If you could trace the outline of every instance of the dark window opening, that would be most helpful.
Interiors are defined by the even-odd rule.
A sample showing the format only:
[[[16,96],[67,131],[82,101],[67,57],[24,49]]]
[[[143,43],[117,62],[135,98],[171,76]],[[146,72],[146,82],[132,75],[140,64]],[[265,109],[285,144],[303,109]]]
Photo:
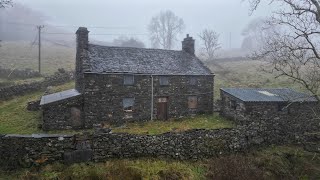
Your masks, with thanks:
[[[235,111],[237,107],[237,104],[235,100],[231,100],[230,103],[230,108],[234,109]]]
[[[123,108],[125,112],[133,112],[134,108],[133,110],[134,102],[134,98],[124,98],[123,101]]]
[[[197,81],[197,78],[195,77],[190,77],[189,81],[189,85],[196,85]]]
[[[287,111],[288,112],[289,111],[287,105],[285,104],[278,104],[278,110],[279,112],[283,111],[283,112]]]
[[[188,108],[191,109],[196,109],[198,105],[198,100],[196,96],[189,96],[188,99]]]
[[[134,76],[132,75],[125,75],[124,78],[124,85],[133,85],[134,83]]]
[[[160,76],[159,81],[160,85],[165,86],[165,85],[169,85],[169,78],[166,76]]]
[[[286,108],[284,104],[278,104],[278,110],[279,112],[282,111]]]

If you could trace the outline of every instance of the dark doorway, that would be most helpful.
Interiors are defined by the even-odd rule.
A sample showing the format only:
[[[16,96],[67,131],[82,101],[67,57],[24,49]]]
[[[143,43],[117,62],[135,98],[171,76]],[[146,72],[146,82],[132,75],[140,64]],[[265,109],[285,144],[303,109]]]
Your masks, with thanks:
[[[168,118],[168,98],[166,97],[160,97],[162,98],[158,98],[157,109],[157,119],[162,120],[167,120]]]

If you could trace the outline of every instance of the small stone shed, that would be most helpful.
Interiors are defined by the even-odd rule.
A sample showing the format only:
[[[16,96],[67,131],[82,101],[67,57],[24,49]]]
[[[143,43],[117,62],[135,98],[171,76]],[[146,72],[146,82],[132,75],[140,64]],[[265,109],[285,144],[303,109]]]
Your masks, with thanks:
[[[221,98],[221,115],[230,119],[237,122],[253,121],[257,121],[263,119],[278,119],[282,121],[295,119],[300,120],[309,118],[313,115],[316,108],[318,102],[316,98],[307,94],[298,92],[288,88],[220,88]]]

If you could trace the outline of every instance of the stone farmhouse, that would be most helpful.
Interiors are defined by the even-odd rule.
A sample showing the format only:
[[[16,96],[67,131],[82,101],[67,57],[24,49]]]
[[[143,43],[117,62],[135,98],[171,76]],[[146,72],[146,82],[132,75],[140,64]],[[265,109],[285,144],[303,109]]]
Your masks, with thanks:
[[[301,125],[301,121],[308,122],[309,120],[313,119],[315,108],[318,102],[316,98],[307,94],[302,93],[286,88],[276,88],[278,89],[270,88],[220,88],[221,100],[221,115],[226,117],[238,123],[245,124],[255,121],[256,122],[266,120],[272,123],[279,123],[283,122],[288,123],[293,123],[296,121],[300,121],[296,123]],[[316,124],[314,127],[318,127]]]
[[[86,128],[90,128],[96,125],[105,124],[121,124],[128,122],[146,121],[155,119],[164,120],[192,115],[198,113],[213,113],[213,95],[214,75],[195,55],[195,40],[188,35],[182,42],[182,51],[170,50],[104,46],[89,44],[89,31],[85,27],[81,27],[76,31],[77,40],[75,78],[75,89],[65,91],[53,94],[43,96],[40,103],[43,114],[43,130]]]

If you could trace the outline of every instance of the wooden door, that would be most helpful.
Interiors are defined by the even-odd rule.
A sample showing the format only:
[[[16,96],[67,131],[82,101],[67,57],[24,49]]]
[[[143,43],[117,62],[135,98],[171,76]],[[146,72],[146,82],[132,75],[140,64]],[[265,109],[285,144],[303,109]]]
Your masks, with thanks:
[[[158,98],[157,109],[157,119],[162,120],[167,120],[168,118],[168,98],[164,97],[160,98]]]

